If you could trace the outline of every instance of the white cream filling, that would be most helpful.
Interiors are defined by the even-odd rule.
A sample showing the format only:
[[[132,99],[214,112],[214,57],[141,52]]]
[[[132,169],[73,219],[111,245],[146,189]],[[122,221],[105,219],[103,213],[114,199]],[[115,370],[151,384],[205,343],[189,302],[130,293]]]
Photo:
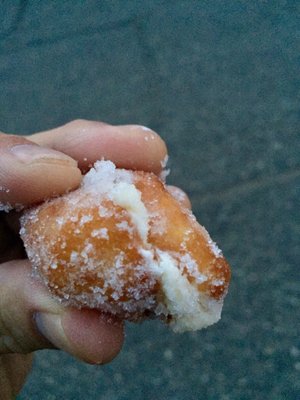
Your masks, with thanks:
[[[133,184],[129,184],[125,182],[121,182],[116,184],[113,189],[108,193],[109,197],[115,204],[120,206],[126,209],[130,216],[132,221],[136,227],[144,243],[146,243],[148,234],[149,226],[149,218],[147,210],[141,198],[141,193]]]
[[[165,304],[167,311],[173,318],[171,325],[172,329],[176,332],[180,332],[198,330],[206,327],[215,323],[220,319],[222,307],[222,302],[213,300],[202,294],[198,290],[180,271],[176,261],[169,253],[158,250],[157,253],[159,260],[158,262],[154,261],[149,251],[144,250],[142,253],[147,260],[147,266],[153,271],[160,281],[165,298]]]
[[[82,183],[82,187],[92,191],[96,195],[105,195],[117,205],[127,210],[131,219],[144,243],[146,243],[149,229],[149,216],[146,208],[141,198],[141,192],[133,185],[132,172],[121,169],[117,169],[115,165],[110,161],[101,161],[97,161],[94,166],[85,176]],[[107,214],[107,210],[98,210],[103,212],[103,216]]]

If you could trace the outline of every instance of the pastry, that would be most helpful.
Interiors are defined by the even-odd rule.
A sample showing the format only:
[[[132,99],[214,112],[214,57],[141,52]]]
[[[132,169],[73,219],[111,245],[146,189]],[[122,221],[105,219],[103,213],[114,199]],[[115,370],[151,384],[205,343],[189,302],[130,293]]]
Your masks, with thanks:
[[[110,161],[98,161],[84,177],[80,188],[63,196],[48,201],[25,212],[21,220],[21,235],[29,258],[35,271],[43,280],[52,294],[70,306],[95,308],[131,321],[138,321],[148,318],[158,318],[170,324],[174,331],[197,330],[213,324],[220,318],[224,296],[226,295],[230,278],[230,268],[222,254],[205,229],[199,225],[190,210],[168,191],[164,183],[152,173],[119,169]]]

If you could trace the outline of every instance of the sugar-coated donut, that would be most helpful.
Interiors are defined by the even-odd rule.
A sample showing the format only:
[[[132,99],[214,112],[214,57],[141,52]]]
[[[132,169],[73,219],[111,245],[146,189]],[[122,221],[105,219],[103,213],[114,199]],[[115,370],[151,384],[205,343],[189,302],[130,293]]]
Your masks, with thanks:
[[[220,318],[223,301],[230,279],[230,269],[221,252],[203,227],[199,225],[190,211],[179,202],[167,189],[164,184],[155,174],[119,169],[110,161],[98,161],[95,165],[85,176],[79,189],[63,196],[46,202],[26,212],[21,219],[21,234],[29,259],[52,293],[72,306],[96,308],[116,315],[121,318],[136,321],[146,318],[159,318],[169,323],[175,331],[196,330],[213,324]]]

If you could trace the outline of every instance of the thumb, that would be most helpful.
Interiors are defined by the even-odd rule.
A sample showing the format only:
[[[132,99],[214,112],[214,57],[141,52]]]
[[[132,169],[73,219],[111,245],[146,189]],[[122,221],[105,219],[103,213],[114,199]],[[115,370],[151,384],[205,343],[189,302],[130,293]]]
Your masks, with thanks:
[[[11,208],[29,205],[43,200],[76,188],[79,184],[81,179],[81,175],[80,171],[77,167],[77,162],[70,157],[60,152],[44,147],[39,146],[31,141],[19,136],[9,135],[0,133],[0,208],[7,211]]]
[[[95,310],[77,310],[65,307],[52,298],[42,283],[31,275],[31,269],[29,261],[22,260],[5,263],[0,265],[0,354],[13,353],[28,353],[38,349],[47,348],[59,348],[84,361],[95,364],[101,364],[111,361],[120,351],[123,341],[123,327],[121,323],[113,318],[106,316]]]

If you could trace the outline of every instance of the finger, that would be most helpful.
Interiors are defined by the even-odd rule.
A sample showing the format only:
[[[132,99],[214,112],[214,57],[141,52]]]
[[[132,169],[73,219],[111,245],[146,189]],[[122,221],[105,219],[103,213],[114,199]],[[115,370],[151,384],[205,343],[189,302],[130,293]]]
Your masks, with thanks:
[[[108,362],[116,356],[122,347],[123,339],[123,325],[117,320],[94,310],[77,310],[65,307],[52,298],[42,283],[36,278],[32,278],[30,265],[28,261],[14,261],[0,265],[0,354],[11,353],[28,353],[38,349],[55,347],[66,351],[80,359],[93,364],[100,364]]]
[[[175,186],[169,185],[168,184],[167,188],[170,194],[184,207],[190,209],[192,208],[192,206],[188,196],[187,195],[183,190]]]
[[[84,172],[89,169],[94,162],[103,158],[113,161],[117,166],[121,168],[150,171],[158,174],[162,170],[162,166],[167,154],[166,146],[164,142],[156,133],[149,129],[138,125],[132,125],[114,126],[95,121],[77,120],[69,123],[63,126],[49,131],[31,135],[29,139],[41,145],[52,148],[67,154],[78,161],[79,168]]]
[[[70,157],[58,151],[42,147],[22,137],[12,135],[0,134],[0,199],[1,209],[8,211],[10,207],[25,206],[39,202],[45,199],[65,192],[75,188],[80,184],[81,178],[81,173],[77,166],[77,162]]]

